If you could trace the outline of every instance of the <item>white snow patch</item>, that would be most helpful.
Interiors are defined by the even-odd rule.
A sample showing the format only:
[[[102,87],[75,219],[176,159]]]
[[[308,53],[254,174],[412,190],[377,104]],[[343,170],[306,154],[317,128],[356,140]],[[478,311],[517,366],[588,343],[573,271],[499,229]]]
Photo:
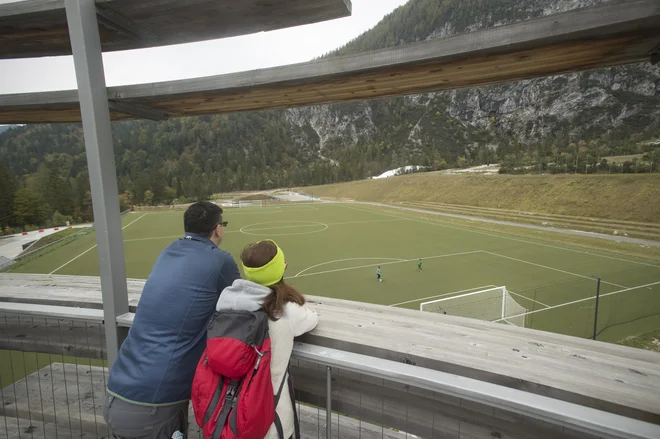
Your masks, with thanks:
[[[392,177],[402,173],[407,173],[420,170],[425,168],[422,166],[416,166],[410,165],[387,171],[382,174],[378,176],[372,177],[372,179],[380,179]]]

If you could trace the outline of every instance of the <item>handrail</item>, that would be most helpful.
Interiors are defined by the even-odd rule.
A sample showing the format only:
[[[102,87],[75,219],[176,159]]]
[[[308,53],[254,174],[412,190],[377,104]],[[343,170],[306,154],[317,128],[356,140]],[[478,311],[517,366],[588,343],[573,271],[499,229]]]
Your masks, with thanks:
[[[295,342],[292,358],[299,360],[310,361],[321,365],[366,375],[467,400],[564,427],[605,438],[618,439],[660,439],[660,425],[650,423],[587,407],[572,403],[461,376],[408,364],[299,342]],[[101,323],[103,319],[103,311],[95,309],[15,303],[0,303],[0,314],[63,318],[82,322]],[[135,313],[127,313],[117,318],[117,325],[124,327],[131,327]]]
[[[0,302],[0,313],[4,314],[34,317],[53,317],[83,322],[96,323],[103,323],[103,310],[96,309],[46,305],[5,302]]]
[[[344,351],[297,342],[294,346],[293,357],[353,372],[360,373],[398,383],[425,389],[494,407],[532,418],[606,438],[618,438],[641,439],[660,438],[660,426],[591,408],[482,381],[421,367]]]

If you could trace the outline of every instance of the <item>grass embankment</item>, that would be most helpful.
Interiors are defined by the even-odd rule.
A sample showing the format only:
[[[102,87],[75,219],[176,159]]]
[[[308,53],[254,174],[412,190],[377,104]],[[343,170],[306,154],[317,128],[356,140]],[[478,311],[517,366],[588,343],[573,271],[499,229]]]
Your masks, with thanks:
[[[77,364],[83,366],[107,366],[107,362],[103,360],[96,360],[51,354],[3,350],[0,350],[0,385],[4,388],[13,383],[53,363]]]
[[[88,235],[94,230],[92,226],[88,228],[80,228],[66,229],[48,236],[42,238],[24,253],[15,259],[14,263],[8,266],[0,272],[12,272],[24,265],[32,262],[37,259],[81,238]]]
[[[362,201],[374,201],[392,203],[414,201],[423,201],[539,213],[651,223],[660,223],[660,174],[588,175],[527,175],[517,176],[505,175],[487,176],[445,175],[437,173],[423,173],[378,180],[366,180],[330,185],[302,188],[306,192],[311,192],[316,196],[338,198],[350,198]]]
[[[660,224],[615,220],[600,219],[562,215],[543,214],[481,207],[454,205],[441,203],[417,201],[395,203],[405,207],[449,213],[454,214],[509,221],[517,223],[525,223],[548,227],[580,230],[604,234],[639,238],[660,241]]]
[[[618,254],[624,256],[631,256],[637,258],[642,258],[656,261],[660,261],[660,247],[653,247],[630,243],[599,239],[591,237],[557,233],[553,231],[539,230],[523,228],[516,226],[503,225],[477,221],[467,221],[469,229],[491,233],[501,233],[523,239],[530,239],[538,240],[549,245],[555,245],[559,244],[564,245],[583,248],[586,250],[593,250],[604,251]],[[430,221],[437,221],[460,225],[465,225],[466,221],[462,219],[458,219],[443,217],[436,217],[432,215],[428,215],[424,217]]]
[[[560,228],[574,229],[607,234],[633,237],[658,241],[660,237],[660,174],[630,175],[568,175],[482,176],[448,175],[435,173],[402,176],[381,180],[369,180],[314,187],[305,189],[326,198],[381,202],[413,208]]]
[[[632,347],[656,352],[660,352],[660,329],[652,332],[643,334],[638,336],[628,338],[622,341],[620,344]]]
[[[69,229],[68,228],[58,232],[44,237],[40,239],[32,246],[26,251],[26,253],[35,251],[45,246],[53,243],[68,236],[81,232],[81,228]]]

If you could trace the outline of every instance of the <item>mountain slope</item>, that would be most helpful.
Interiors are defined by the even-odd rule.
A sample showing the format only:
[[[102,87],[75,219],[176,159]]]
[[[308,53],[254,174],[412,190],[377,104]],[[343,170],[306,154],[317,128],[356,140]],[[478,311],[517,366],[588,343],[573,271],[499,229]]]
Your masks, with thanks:
[[[324,144],[336,139],[343,143],[356,138],[386,141],[392,139],[413,151],[430,147],[454,161],[463,146],[485,142],[492,148],[505,148],[504,155],[518,143],[530,146],[547,145],[561,147],[580,140],[601,142],[610,147],[621,147],[628,142],[657,137],[660,124],[660,67],[645,63],[636,65],[524,81],[487,87],[430,94],[405,98],[367,102],[355,108],[343,110],[341,105],[331,106],[332,110],[313,108],[309,110],[310,117],[329,111],[348,118],[364,112],[378,113],[383,106],[395,109],[395,116],[400,115],[408,124],[391,126],[391,119],[365,126],[362,131],[348,135],[342,126],[318,126],[325,134]],[[433,38],[440,38],[489,27],[499,26],[605,2],[605,0],[443,0],[413,0],[386,17],[374,28],[329,56],[337,56]],[[452,132],[452,124],[459,124],[462,133],[470,133],[464,138]],[[456,147],[442,143],[440,139],[461,143]],[[473,130],[483,130],[488,133],[478,133]]]
[[[112,123],[120,190],[127,202],[140,203],[168,202],[175,198],[200,198],[215,192],[243,189],[264,189],[282,186],[317,184],[359,179],[412,163],[437,168],[502,161],[508,169],[533,165],[540,170],[593,172],[596,161],[609,154],[646,153],[658,148],[660,135],[660,65],[643,64],[462,90],[313,107],[176,119],[162,122],[134,121]],[[384,18],[377,26],[328,56],[332,57],[450,35],[506,24],[604,2],[599,0],[412,0]],[[21,183],[37,190],[49,169],[57,169],[58,177],[69,184],[77,206],[88,204],[88,187],[82,131],[79,124],[24,126],[0,134],[0,160]]]

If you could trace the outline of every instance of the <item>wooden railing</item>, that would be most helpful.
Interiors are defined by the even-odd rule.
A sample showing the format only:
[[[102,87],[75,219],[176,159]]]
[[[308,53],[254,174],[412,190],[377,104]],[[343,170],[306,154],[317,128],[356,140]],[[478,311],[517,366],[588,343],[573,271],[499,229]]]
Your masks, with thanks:
[[[572,437],[660,437],[660,354],[630,348],[486,322],[326,298],[310,297],[310,301],[320,314],[320,325],[296,344],[292,368],[308,437],[325,435],[330,424],[330,435],[355,431],[355,437],[394,437],[402,433],[425,437],[458,437],[462,434],[485,438]],[[103,360],[105,356],[98,278],[36,275],[0,275],[0,348],[23,352],[42,352]],[[132,305],[136,305],[144,281],[130,280],[129,287]],[[3,414],[15,416],[26,412],[3,404]],[[120,326],[130,326],[133,315],[129,313],[117,319]],[[99,411],[92,424],[87,414],[88,430],[102,422]],[[3,382],[4,396],[12,387]],[[102,395],[102,386],[95,391]]]

